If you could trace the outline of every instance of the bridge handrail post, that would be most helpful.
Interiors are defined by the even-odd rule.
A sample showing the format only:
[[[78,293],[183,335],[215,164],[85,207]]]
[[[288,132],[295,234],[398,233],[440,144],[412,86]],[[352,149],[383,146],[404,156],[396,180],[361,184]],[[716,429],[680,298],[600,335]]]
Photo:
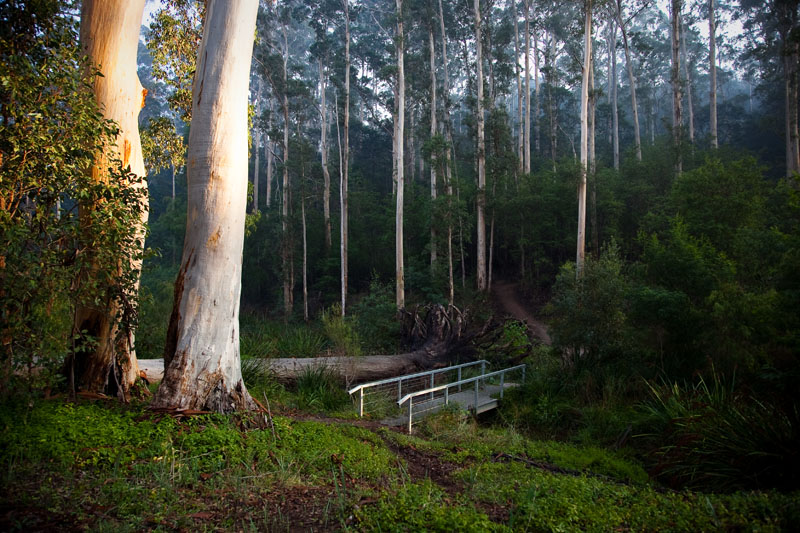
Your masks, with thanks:
[[[434,373],[431,373],[430,378],[430,388],[433,388],[435,385],[434,379],[435,375]],[[434,394],[432,391],[430,394],[430,400],[433,400],[434,398]]]
[[[502,372],[500,376],[500,399],[504,398],[503,397],[504,391],[504,382],[505,372]]]
[[[479,379],[475,379],[474,398],[474,404],[473,406],[475,415],[479,414],[478,413],[478,408],[479,386]]]
[[[360,389],[359,402],[359,417],[363,417],[364,413],[364,388]]]
[[[462,370],[460,366],[459,365],[457,372],[457,380],[459,383],[458,387],[458,391],[461,392],[462,388],[461,384],[460,383],[462,379]]]
[[[408,404],[408,424],[407,428],[408,434],[411,434],[412,426],[412,410],[413,398],[410,398]]]

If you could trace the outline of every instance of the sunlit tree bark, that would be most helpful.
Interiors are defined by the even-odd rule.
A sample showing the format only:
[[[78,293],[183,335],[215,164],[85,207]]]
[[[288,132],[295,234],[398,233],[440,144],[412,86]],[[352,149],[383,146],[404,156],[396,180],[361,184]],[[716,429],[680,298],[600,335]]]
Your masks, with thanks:
[[[144,0],[84,0],[81,12],[80,41],[85,53],[102,74],[94,79],[93,88],[98,105],[105,118],[116,122],[120,129],[115,145],[107,148],[136,176],[146,176],[137,119],[146,94],[137,75],[137,53]],[[119,322],[122,312],[121,304],[111,300],[106,307],[82,305],[75,310],[74,324],[75,334],[95,339],[91,350],[71,354],[69,364],[72,383],[77,388],[100,392],[114,391],[124,396],[139,375],[134,347],[133,330],[123,331]],[[93,180],[103,182],[109,179],[104,155],[91,170]],[[143,245],[148,214],[144,209],[138,222],[137,239]],[[134,259],[132,267],[137,273],[141,268],[141,259]],[[131,299],[137,299],[136,293],[125,296]],[[81,209],[91,210],[91,205]],[[137,280],[135,291],[139,292]]]
[[[199,50],[192,99],[192,126],[189,137],[187,165],[188,199],[187,227],[181,267],[176,281],[174,303],[164,356],[167,371],[153,401],[154,406],[212,410],[220,412],[254,408],[254,404],[241,378],[239,343],[239,308],[245,211],[247,198],[247,122],[248,82],[258,5],[258,0],[243,0],[236,2],[209,0],[203,37]]]

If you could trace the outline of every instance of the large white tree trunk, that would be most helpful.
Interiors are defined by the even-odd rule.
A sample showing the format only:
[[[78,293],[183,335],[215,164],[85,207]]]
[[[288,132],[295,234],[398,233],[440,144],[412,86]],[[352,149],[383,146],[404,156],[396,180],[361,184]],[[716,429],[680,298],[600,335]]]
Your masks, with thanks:
[[[477,103],[476,119],[477,125],[477,167],[478,174],[476,208],[477,214],[476,243],[477,265],[477,287],[479,291],[487,291],[486,240],[486,226],[485,221],[486,187],[485,150],[484,125],[483,91],[482,46],[480,0],[474,0],[475,33],[476,45],[476,69]],[[526,149],[526,172],[529,172],[529,122],[526,126],[528,142]]]
[[[137,74],[137,55],[144,0],[84,0],[81,12],[80,43],[93,65],[100,69],[102,75],[94,78],[93,88],[99,108],[105,118],[115,121],[120,129],[115,145],[107,148],[136,176],[146,176],[137,119],[146,95]],[[74,385],[82,389],[94,391],[107,391],[113,388],[124,396],[138,376],[137,360],[135,355],[133,331],[120,332],[119,316],[122,311],[117,303],[109,302],[108,309],[79,306],[75,313],[74,327],[77,334],[85,331],[97,341],[93,351],[73,354],[70,364],[73,370]],[[101,182],[108,180],[106,165],[102,157],[92,169],[92,179]],[[143,247],[148,212],[145,205],[137,227],[137,238]],[[141,268],[141,259],[134,259],[131,267],[138,272]],[[136,300],[138,294],[128,294],[128,298]],[[133,185],[144,188],[146,183]],[[92,206],[82,206],[89,212]],[[138,293],[138,279],[134,290]]]
[[[522,84],[519,61],[520,52],[519,39],[519,30],[517,6],[516,2],[512,4],[514,27],[514,38],[515,52],[514,59],[515,75],[517,94],[517,142],[518,162],[517,175],[524,173],[524,152],[523,97]]]
[[[293,273],[293,242],[289,220],[289,212],[291,200],[291,192],[288,167],[289,161],[289,126],[288,69],[288,33],[286,20],[282,26],[283,40],[283,85],[282,106],[284,127],[283,138],[282,202],[281,207],[282,235],[282,260],[283,282],[284,320],[288,320],[293,311],[294,284]]]
[[[692,88],[692,81],[690,65],[688,58],[686,43],[686,28],[682,17],[680,18],[681,40],[680,44],[682,60],[684,69],[684,80],[686,89],[687,105],[688,136],[690,144],[694,144],[694,110]]]
[[[189,136],[187,166],[188,198],[187,228],[181,268],[175,285],[175,300],[165,349],[166,373],[153,401],[154,406],[212,410],[222,412],[253,408],[254,404],[241,378],[239,343],[239,305],[241,286],[241,270],[247,190],[247,120],[248,82],[258,4],[258,0],[209,0],[193,86],[192,125]]]
[[[453,241],[453,225],[452,200],[453,196],[451,150],[453,145],[452,138],[452,124],[450,116],[450,97],[447,48],[447,37],[443,12],[442,0],[439,0],[439,17],[442,41],[443,90],[444,125],[446,133],[445,166],[445,177],[447,189],[448,201],[448,237],[447,241],[448,251],[448,301],[451,306],[454,302],[454,284],[452,239]]]
[[[581,130],[580,153],[581,168],[578,189],[578,226],[576,264],[576,275],[581,276],[585,258],[586,201],[587,172],[589,161],[589,147],[588,142],[589,130],[588,126],[589,106],[589,89],[592,65],[592,0],[586,0],[585,7],[584,42],[584,57],[581,90],[581,102],[580,125]]]
[[[399,311],[405,308],[404,275],[404,249],[403,226],[404,180],[404,137],[405,101],[404,47],[403,10],[403,0],[396,0],[397,18],[396,52],[397,58],[397,114],[395,131],[397,176],[396,204],[396,306]]]
[[[612,118],[612,134],[613,156],[613,164],[615,169],[619,171],[620,165],[619,124],[618,101],[617,85],[618,81],[617,68],[617,56],[616,41],[617,27],[614,20],[610,20],[611,27],[609,44],[611,61],[611,67],[609,75],[610,83],[610,94]]]

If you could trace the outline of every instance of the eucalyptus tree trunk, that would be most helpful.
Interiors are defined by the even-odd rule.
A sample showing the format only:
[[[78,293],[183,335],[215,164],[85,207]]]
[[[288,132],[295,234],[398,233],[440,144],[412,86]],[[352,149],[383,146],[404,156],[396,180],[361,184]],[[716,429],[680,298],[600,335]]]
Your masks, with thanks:
[[[680,174],[682,170],[681,143],[682,143],[681,129],[682,125],[682,82],[680,72],[680,32],[681,0],[671,0],[670,7],[671,46],[672,52],[671,80],[672,90],[672,117],[673,141],[677,155],[675,168],[677,173]]]
[[[269,209],[271,205],[274,164],[274,160],[273,145],[268,133],[267,133],[265,141],[265,155],[267,159],[266,182],[266,208]],[[268,132],[271,130],[272,124],[272,100],[270,100],[270,112],[268,122]]]
[[[434,214],[435,212],[435,203],[437,196],[437,162],[436,155],[434,152],[431,157],[430,181],[431,209],[430,246],[430,260],[431,276],[435,274],[437,259],[437,233],[436,228],[438,221]],[[437,105],[436,82],[435,45],[433,26],[433,21],[430,21],[428,25],[430,68],[430,85],[431,89],[430,116],[430,135],[432,139],[437,133],[437,122],[436,111]]]
[[[260,152],[259,148],[260,142],[260,132],[255,129],[253,136],[254,166],[253,193],[253,212],[259,212],[259,178]]]
[[[350,95],[350,70],[351,66],[350,49],[350,33],[349,0],[342,0],[345,17],[345,59],[344,86],[345,92],[343,133],[343,151],[341,155],[341,165],[340,202],[341,211],[340,222],[340,251],[341,273],[341,314],[345,317],[347,300],[348,280],[349,215],[348,203],[349,199],[349,158],[350,154],[349,143]]]
[[[531,163],[530,159],[531,149],[531,137],[530,78],[530,0],[525,0],[525,95],[525,119],[524,136],[525,140],[524,147],[524,173],[529,174],[531,171]]]
[[[623,44],[631,94],[631,100],[634,131],[634,142],[637,160],[642,162],[642,150],[637,99],[636,94],[636,79],[634,73],[632,60],[625,22],[623,18],[622,5],[622,0],[616,0],[615,6],[616,10],[617,23],[620,29],[623,39]]]
[[[452,177],[451,150],[453,146],[452,137],[452,124],[450,116],[450,102],[447,45],[447,38],[444,21],[442,0],[438,0],[439,8],[439,17],[442,41],[443,92],[444,126],[446,134],[445,163],[445,178],[447,186],[448,204],[448,236],[447,240],[448,254],[448,300],[450,305],[454,305],[453,244],[452,202],[453,194]]]
[[[611,107],[612,121],[612,133],[613,161],[614,169],[619,170],[620,166],[619,124],[618,101],[617,83],[618,79],[617,68],[616,41],[617,27],[613,18],[609,22],[610,26],[609,49],[611,61],[611,65],[609,77]]]
[[[718,149],[717,109],[717,86],[716,63],[716,29],[715,6],[715,0],[709,0],[709,66],[710,88],[709,97],[711,148]]]
[[[181,267],[175,285],[174,304],[164,353],[166,373],[153,401],[153,406],[226,412],[256,408],[241,377],[239,342],[239,303],[241,288],[241,265],[247,192],[247,127],[248,81],[258,5],[258,0],[243,0],[236,2],[208,0],[203,37],[199,50],[192,97],[192,127],[189,134],[187,165],[188,198],[187,227]]]
[[[404,52],[403,0],[396,0],[397,18],[396,50],[397,68],[397,92],[396,147],[397,180],[396,201],[396,237],[395,241],[396,249],[396,306],[399,311],[405,308],[404,274],[403,206],[404,198],[404,133],[405,111],[405,87]]]
[[[282,227],[282,256],[284,320],[288,320],[293,310],[293,280],[291,260],[292,246],[289,223],[289,208],[291,198],[288,167],[289,157],[289,110],[288,87],[288,34],[287,25],[284,20],[282,30],[284,43],[282,52],[283,58],[283,84],[282,107],[284,124],[283,141],[282,197],[281,215]]]
[[[107,147],[134,175],[141,177],[146,176],[138,127],[138,116],[146,94],[137,76],[137,55],[144,0],[84,0],[81,11],[80,43],[93,65],[99,68],[102,75],[94,78],[93,89],[98,105],[105,119],[114,120],[120,127],[115,146]],[[122,306],[110,298],[102,307],[82,305],[76,307],[73,326],[76,335],[87,335],[96,339],[92,349],[70,354],[68,362],[71,385],[84,390],[99,392],[114,392],[124,398],[139,374],[134,347],[134,334],[132,328],[121,325]],[[109,180],[105,156],[101,156],[91,170],[92,180],[99,183]],[[143,244],[148,213],[145,205],[137,223],[136,236]],[[135,258],[130,266],[137,274],[134,293],[125,296],[135,302],[138,291],[138,273],[141,268],[141,259]],[[81,206],[83,214],[90,212],[93,206]],[[142,182],[131,186],[145,188],[146,184]]]
[[[326,92],[327,86],[323,63],[321,57],[318,62],[320,83],[320,116],[321,132],[320,143],[321,163],[323,174],[323,204],[325,249],[329,252],[332,245],[332,228],[330,212],[330,199],[331,185],[330,174],[328,166],[328,143],[327,139],[328,123],[328,118],[326,99]]]
[[[535,82],[534,93],[534,120],[535,136],[534,142],[536,154],[540,154],[541,145],[540,140],[540,69],[538,45],[538,34],[535,30],[533,34],[534,46],[533,50],[534,62],[534,78]]]
[[[558,125],[553,96],[553,86],[555,82],[555,77],[553,73],[555,62],[552,49],[553,45],[553,37],[551,36],[547,43],[545,54],[545,58],[546,76],[548,81],[547,102],[548,107],[550,144],[551,158],[554,172],[556,168],[557,150],[557,131]]]
[[[584,54],[581,93],[581,106],[580,121],[581,125],[580,160],[581,167],[578,188],[578,226],[576,264],[576,273],[579,278],[582,274],[585,258],[586,197],[587,174],[589,150],[588,140],[589,132],[588,122],[589,114],[589,88],[591,81],[592,57],[592,0],[585,0],[584,46]]]
[[[589,91],[589,115],[588,119],[589,123],[588,138],[588,171],[591,182],[590,200],[592,242],[592,251],[597,258],[600,254],[599,241],[598,215],[597,213],[597,197],[596,146],[596,138],[597,134],[596,127],[597,94],[595,88],[594,59],[590,70]]]
[[[681,38],[681,53],[684,69],[687,103],[687,113],[689,141],[692,145],[694,142],[694,110],[693,105],[692,82],[691,71],[688,59],[686,44],[686,29],[681,16],[680,20]]]
[[[795,42],[787,42],[783,60],[783,64],[785,80],[786,108],[786,129],[787,177],[800,171],[800,150],[798,130],[798,57],[800,57],[800,45]]]
[[[481,23],[480,0],[474,0],[475,35],[476,45],[476,70],[477,104],[476,118],[477,126],[477,202],[476,241],[477,267],[476,275],[478,291],[487,291],[486,239],[485,209],[486,201],[486,179],[485,156],[484,119],[483,97],[484,99],[483,83]],[[526,147],[526,172],[529,171],[529,151]],[[529,130],[529,124],[525,126]]]
[[[515,54],[514,59],[515,75],[517,94],[517,150],[518,154],[517,177],[524,172],[524,153],[523,108],[523,98],[521,77],[519,61],[520,52],[519,45],[519,30],[517,6],[516,0],[513,4],[514,36]]]

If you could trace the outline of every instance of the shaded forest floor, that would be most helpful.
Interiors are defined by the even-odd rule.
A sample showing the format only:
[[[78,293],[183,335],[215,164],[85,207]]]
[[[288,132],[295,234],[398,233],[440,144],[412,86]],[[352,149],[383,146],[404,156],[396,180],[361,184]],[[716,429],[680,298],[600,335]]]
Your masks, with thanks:
[[[790,530],[798,514],[798,495],[769,492],[718,494],[666,490],[652,481],[642,467],[625,452],[528,439],[498,419],[477,422],[465,413],[451,410],[425,420],[411,435],[367,421],[357,421],[277,405],[271,422],[262,414],[234,417],[207,415],[179,419],[145,409],[145,404],[120,405],[111,400],[50,400],[4,405],[0,413],[2,461],[0,529],[35,531],[130,531],[134,530],[197,531],[480,531],[631,530],[635,531]]]

